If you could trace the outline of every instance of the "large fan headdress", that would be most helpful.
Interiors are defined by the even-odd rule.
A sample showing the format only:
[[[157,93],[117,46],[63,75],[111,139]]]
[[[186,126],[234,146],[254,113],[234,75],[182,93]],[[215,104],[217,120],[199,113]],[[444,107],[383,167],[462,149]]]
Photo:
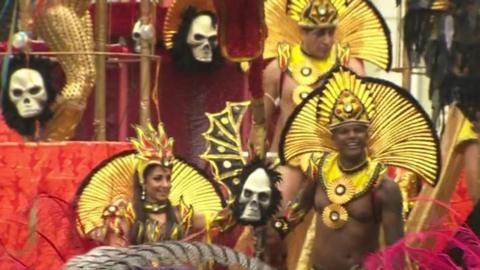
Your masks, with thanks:
[[[172,167],[172,186],[169,197],[170,202],[174,205],[178,205],[181,199],[187,206],[191,205],[195,211],[203,213],[216,213],[224,207],[224,202],[217,184],[209,180],[196,168],[180,159],[173,156],[173,140],[167,136],[161,123],[157,131],[150,125],[146,128],[136,127],[138,137],[131,140],[136,149],[123,152],[106,160],[99,165],[87,176],[78,192],[76,206],[78,216],[77,227],[82,234],[87,234],[94,229],[103,225],[103,211],[120,198],[128,202],[132,202],[134,189],[134,175],[138,171],[140,181],[143,181],[143,172],[148,165],[155,164]]]
[[[265,44],[264,58],[276,57],[279,44],[285,43],[290,44],[301,44],[301,38],[300,27],[312,28],[316,27],[337,26],[335,39],[342,51],[350,57],[366,60],[386,70],[390,69],[392,57],[390,35],[388,28],[380,13],[369,0],[364,0],[266,0],[265,7],[266,22],[269,34]]]
[[[402,167],[419,175],[430,184],[434,185],[439,175],[440,164],[439,141],[428,116],[414,98],[409,95],[407,91],[389,82],[371,78],[360,78],[347,69],[342,69],[332,73],[323,87],[316,90],[296,109],[289,119],[283,132],[280,144],[280,157],[284,163],[300,164],[305,157],[318,152],[338,152],[331,139],[331,130],[339,125],[354,121],[368,125],[369,129],[369,139],[367,147],[368,154],[371,159],[387,165]]]

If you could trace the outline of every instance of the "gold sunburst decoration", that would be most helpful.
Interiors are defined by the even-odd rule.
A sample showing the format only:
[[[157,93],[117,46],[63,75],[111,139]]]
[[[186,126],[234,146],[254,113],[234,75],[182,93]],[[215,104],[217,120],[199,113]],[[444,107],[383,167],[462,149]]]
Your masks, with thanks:
[[[343,91],[347,90],[354,95],[363,105],[369,120],[369,138],[367,146],[368,155],[372,160],[387,165],[402,167],[415,173],[432,185],[436,183],[440,170],[439,140],[428,116],[415,99],[405,90],[389,82],[371,78],[361,78],[345,68],[332,73],[323,87],[315,90],[296,110],[290,117],[280,142],[280,157],[285,163],[301,164],[301,160],[309,160],[305,157],[320,152],[338,152],[331,139],[331,131],[326,125],[330,123],[336,102]]]
[[[128,202],[132,202],[133,196],[133,186],[134,176],[138,160],[136,151],[127,151],[119,154],[104,162],[92,171],[93,173],[87,176],[77,196],[76,210],[78,215],[77,226],[82,235],[87,234],[94,229],[103,225],[103,220],[102,216],[105,209],[110,206],[117,200],[121,198]],[[169,199],[173,205],[179,205],[181,197],[186,205],[192,206],[194,210],[203,213],[216,213],[223,208],[223,200],[218,191],[217,186],[204,177],[199,171],[187,163],[178,159],[174,159],[172,170],[172,187],[170,192]]]
[[[342,177],[332,183],[327,185],[326,189],[327,193],[327,196],[331,202],[342,205],[352,200],[356,192],[355,188],[349,180],[349,179],[345,177]]]
[[[353,0],[349,1],[341,0],[329,0],[331,4],[338,13],[338,20],[335,38],[336,42],[342,50],[348,51],[349,57],[365,60],[374,64],[385,70],[389,70],[391,66],[392,53],[391,48],[390,32],[385,22],[380,13],[370,1],[366,0]],[[287,13],[287,7],[290,2],[290,14],[300,14],[313,3],[325,1],[292,0],[267,0],[265,4],[265,10],[266,22],[269,34],[265,43],[264,58],[273,58],[277,56],[277,48],[280,44],[285,43],[293,45],[301,43],[301,35],[299,24],[295,19],[294,15],[289,16]]]
[[[166,15],[163,30],[163,38],[166,49],[171,49],[173,45],[173,38],[181,24],[182,20],[182,15],[185,10],[190,6],[195,8],[201,11],[208,11],[215,12],[213,0],[174,0],[168,9]]]
[[[344,226],[348,220],[349,216],[348,213],[344,207],[340,205],[333,203],[324,208],[322,214],[322,220],[324,224],[328,227],[332,229],[338,229]]]

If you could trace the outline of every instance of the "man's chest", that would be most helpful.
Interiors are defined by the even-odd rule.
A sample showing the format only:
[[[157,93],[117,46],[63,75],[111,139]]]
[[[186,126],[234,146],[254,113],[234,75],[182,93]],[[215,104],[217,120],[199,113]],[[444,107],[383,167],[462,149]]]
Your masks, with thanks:
[[[298,82],[288,73],[284,73],[281,79],[282,83],[281,82],[280,89],[281,103],[283,107],[287,106],[293,108],[301,103],[316,87],[320,86],[323,81],[324,80],[320,80],[316,83],[312,85],[306,86],[308,85],[303,85]]]
[[[343,207],[347,210],[349,218],[352,218],[359,222],[368,222],[373,220],[379,221],[380,212],[381,205],[374,190],[371,190],[360,196],[343,205]],[[321,186],[317,186],[315,194],[314,202],[315,210],[320,214],[324,211],[325,207],[331,205],[332,203],[327,196],[326,192]]]

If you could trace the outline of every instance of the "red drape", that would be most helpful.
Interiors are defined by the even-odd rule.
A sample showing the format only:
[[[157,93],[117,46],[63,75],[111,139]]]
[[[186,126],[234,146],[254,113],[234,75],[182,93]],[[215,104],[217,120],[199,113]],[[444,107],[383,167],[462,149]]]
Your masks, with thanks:
[[[68,204],[72,201],[75,193],[84,177],[97,165],[104,159],[123,150],[132,148],[130,143],[66,142],[64,143],[0,143],[0,162],[0,234],[0,241],[3,248],[0,252],[0,269],[15,269],[16,265],[12,257],[16,257],[33,269],[59,269],[63,262],[61,257],[66,258],[83,249],[80,242],[74,240],[70,219],[72,211]],[[35,221],[37,233],[35,235],[36,241],[28,244],[28,222]],[[54,200],[41,199],[46,195],[58,198]],[[30,216],[31,212],[36,209],[36,218]],[[57,251],[53,246],[60,248]]]

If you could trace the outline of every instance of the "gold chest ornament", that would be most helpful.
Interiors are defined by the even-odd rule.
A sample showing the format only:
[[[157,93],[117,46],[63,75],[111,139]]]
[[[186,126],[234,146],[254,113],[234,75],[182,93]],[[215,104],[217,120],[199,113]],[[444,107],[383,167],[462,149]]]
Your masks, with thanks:
[[[338,153],[326,153],[320,160],[319,166],[320,170],[318,175],[320,184],[326,192],[328,198],[331,203],[322,210],[322,220],[326,226],[332,229],[338,229],[342,227],[347,223],[349,216],[348,212],[345,207],[350,201],[363,195],[371,190],[372,186],[378,186],[381,182],[382,177],[386,170],[386,168],[383,164],[367,159],[366,162],[359,166],[359,170],[355,170],[350,173],[343,172],[339,165]]]
[[[293,90],[292,99],[295,105],[300,104],[314,89],[325,75],[339,65],[341,57],[339,57],[340,54],[344,54],[345,50],[343,50],[337,45],[333,46],[327,58],[323,59],[316,59],[309,56],[303,52],[300,45],[291,46],[285,43],[278,44],[278,61],[281,70],[288,73],[295,81],[299,85]]]

